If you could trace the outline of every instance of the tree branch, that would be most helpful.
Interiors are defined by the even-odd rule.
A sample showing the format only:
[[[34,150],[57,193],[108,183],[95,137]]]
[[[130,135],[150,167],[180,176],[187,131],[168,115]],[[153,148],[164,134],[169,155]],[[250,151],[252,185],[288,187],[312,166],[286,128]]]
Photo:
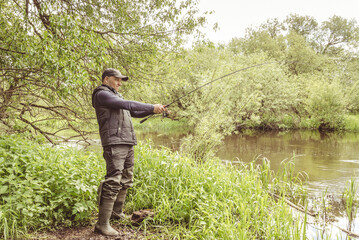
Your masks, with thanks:
[[[1,50],[5,51],[19,54],[23,54],[23,55],[28,53],[16,51],[8,49],[7,49],[0,47],[0,51]]]

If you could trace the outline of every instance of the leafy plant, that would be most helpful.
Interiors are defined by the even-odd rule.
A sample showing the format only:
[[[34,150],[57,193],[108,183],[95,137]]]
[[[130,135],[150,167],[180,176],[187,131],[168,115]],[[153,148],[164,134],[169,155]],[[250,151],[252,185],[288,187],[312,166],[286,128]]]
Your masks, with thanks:
[[[94,117],[91,101],[91,93],[96,86],[101,84],[100,77],[104,68],[111,67],[117,68],[132,78],[146,82],[154,76],[165,73],[165,68],[155,68],[169,52],[175,52],[181,47],[186,35],[193,33],[206,22],[204,16],[200,16],[197,6],[198,2],[194,0],[181,1],[121,1],[115,0],[97,1],[32,1],[19,0],[15,1],[1,1],[0,16],[1,53],[0,66],[0,117],[1,127],[8,131],[19,132],[29,131],[39,133],[47,137],[49,142],[57,138],[64,138],[62,131],[71,130],[72,135],[79,136],[85,139],[91,130],[85,128]],[[53,122],[60,124],[60,128],[53,128]]]
[[[308,97],[306,101],[306,109],[310,119],[313,125],[313,128],[325,129],[329,129],[342,128],[343,124],[345,109],[345,99],[341,90],[337,82],[329,83],[323,79],[314,79],[307,87]]]
[[[51,226],[70,226],[77,225],[89,219],[97,208],[96,201],[98,183],[104,174],[104,167],[99,155],[78,149],[66,147],[55,147],[30,141],[20,135],[0,136],[0,233],[0,237],[11,238],[26,232]]]

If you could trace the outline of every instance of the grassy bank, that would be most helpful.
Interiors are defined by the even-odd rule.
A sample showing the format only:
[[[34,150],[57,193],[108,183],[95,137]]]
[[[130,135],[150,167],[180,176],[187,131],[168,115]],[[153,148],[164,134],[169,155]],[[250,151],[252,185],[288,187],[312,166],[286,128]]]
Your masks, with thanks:
[[[344,118],[344,129],[347,131],[359,132],[359,115],[346,115]]]
[[[293,191],[295,189],[292,181],[294,177],[288,165],[274,178],[267,162],[260,167],[253,164],[243,165],[224,165],[220,160],[210,160],[200,164],[196,164],[191,160],[165,150],[159,151],[150,151],[147,145],[138,146],[137,165],[136,172],[137,180],[129,198],[129,202],[126,208],[130,212],[136,209],[147,208],[155,209],[156,215],[153,221],[154,225],[165,225],[171,232],[172,238],[197,239],[288,239],[288,235],[292,239],[299,239],[301,234],[301,225],[293,219],[290,209],[283,201],[276,202],[269,196],[268,191],[279,192],[283,194],[289,190]]]
[[[276,201],[269,195],[268,191],[280,194],[290,191],[295,194],[296,185],[292,183],[293,177],[290,168],[286,168],[275,176],[269,169],[269,164],[265,163],[260,167],[253,164],[233,166],[224,164],[218,160],[210,160],[200,164],[164,149],[155,151],[149,144],[140,144],[136,149],[136,173],[135,186],[131,190],[127,199],[126,212],[147,208],[153,209],[156,214],[153,220],[147,220],[141,224],[149,230],[153,226],[161,230],[158,235],[171,239],[177,238],[190,239],[289,239],[301,239],[302,225],[292,217],[291,211],[284,201]],[[73,226],[87,223],[97,213],[96,198],[97,185],[104,174],[104,163],[100,152],[88,152],[76,149],[51,147],[41,142],[30,141],[19,136],[1,136],[0,144],[0,238],[22,238],[35,230],[52,228],[62,226]]]

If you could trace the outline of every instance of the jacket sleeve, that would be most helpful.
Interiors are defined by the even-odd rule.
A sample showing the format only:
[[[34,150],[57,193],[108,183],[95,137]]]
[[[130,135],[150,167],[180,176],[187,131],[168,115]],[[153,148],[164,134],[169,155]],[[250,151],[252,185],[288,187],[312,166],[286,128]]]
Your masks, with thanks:
[[[110,92],[106,91],[99,91],[95,96],[97,101],[99,105],[109,108],[114,109],[124,109],[130,111],[132,116],[132,112],[134,117],[140,116],[141,117],[142,115],[146,116],[152,114],[154,109],[154,105],[150,104],[143,103],[135,101],[130,101],[122,99],[114,94]],[[143,115],[146,113],[147,115]]]
[[[148,116],[152,114],[154,114],[152,109],[152,112],[142,111],[130,111],[131,117],[140,118],[142,118]]]

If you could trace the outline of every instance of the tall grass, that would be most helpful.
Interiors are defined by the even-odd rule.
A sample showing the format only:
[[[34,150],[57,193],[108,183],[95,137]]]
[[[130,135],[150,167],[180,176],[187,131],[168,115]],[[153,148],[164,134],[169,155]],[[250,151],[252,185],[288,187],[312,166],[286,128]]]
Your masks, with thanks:
[[[176,153],[172,153],[165,149],[160,151],[152,149],[147,145],[140,145],[137,150],[137,166],[135,172],[136,179],[134,187],[131,191],[126,208],[127,211],[150,208],[155,210],[156,215],[152,223],[156,225],[165,225],[176,226],[177,230],[172,230],[173,238],[198,239],[295,239],[301,237],[301,228],[298,223],[293,217],[291,211],[284,201],[276,201],[268,194],[273,183],[281,181],[272,179],[273,174],[269,169],[268,162],[264,162],[264,167],[253,164],[243,164],[235,166],[231,164],[224,165],[220,160],[213,159],[199,164],[195,163],[190,159],[182,157]],[[286,182],[290,179],[281,179]]]
[[[358,132],[359,132],[359,115],[346,115],[344,118],[344,126],[345,130],[349,131]]]
[[[355,199],[357,191],[357,187],[353,178],[351,180],[347,182],[347,185],[343,193],[342,199],[343,199],[345,207],[345,212],[348,218],[348,229],[351,230],[352,224],[357,212],[357,206],[355,202],[357,200]]]
[[[284,197],[288,193],[299,192],[298,189],[289,191],[296,184],[288,184],[293,180],[290,173],[282,173],[275,175],[270,169],[269,162],[265,160],[261,166],[254,163],[237,165],[225,164],[217,159],[207,160],[201,164],[165,149],[153,149],[150,144],[140,144],[136,149],[135,186],[129,192],[125,211],[129,212],[147,208],[154,209],[156,214],[153,220],[146,220],[141,226],[146,229],[162,229],[157,234],[159,238],[176,239],[301,239],[303,235],[302,225],[293,217],[292,212],[284,200],[274,200],[269,193],[273,191]],[[53,147],[24,139],[20,136],[0,136],[0,238],[23,238],[26,233],[36,230],[60,226],[71,226],[89,222],[96,210],[96,192],[99,181],[103,177],[105,168],[100,151],[93,153],[77,149]],[[290,171],[290,165],[286,165],[282,171]]]

